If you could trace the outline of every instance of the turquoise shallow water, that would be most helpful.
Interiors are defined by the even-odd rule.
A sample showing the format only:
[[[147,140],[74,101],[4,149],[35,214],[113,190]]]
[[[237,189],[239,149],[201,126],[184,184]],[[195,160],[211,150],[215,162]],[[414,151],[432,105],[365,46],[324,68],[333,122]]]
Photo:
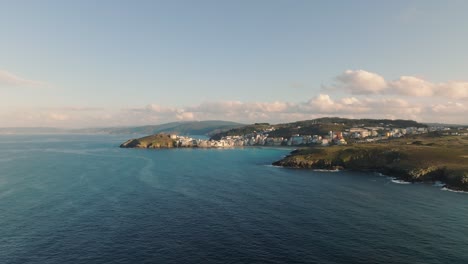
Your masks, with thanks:
[[[390,179],[373,174],[342,172],[335,173],[277,168],[268,165],[290,152],[284,149],[249,148],[220,150],[192,149],[160,150],[121,149],[117,147],[127,136],[90,136],[76,135],[4,136],[0,137],[0,263],[468,263],[468,194],[447,192],[426,184],[394,184]]]

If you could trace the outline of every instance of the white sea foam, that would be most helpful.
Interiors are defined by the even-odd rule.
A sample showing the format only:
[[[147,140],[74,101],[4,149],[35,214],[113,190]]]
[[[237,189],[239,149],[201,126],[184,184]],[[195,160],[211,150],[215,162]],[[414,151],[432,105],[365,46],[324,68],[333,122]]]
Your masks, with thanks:
[[[374,172],[374,174],[380,177],[390,177],[387,175],[385,175],[379,172]]]
[[[269,164],[265,164],[264,166],[269,167],[273,167],[284,168],[282,166]]]
[[[339,172],[343,170],[334,169],[336,170],[334,170],[320,169],[315,169],[312,171],[323,172]]]
[[[441,190],[446,191],[458,193],[463,193],[468,194],[468,192],[466,191],[454,190],[444,187],[442,188],[441,189]]]
[[[392,177],[391,182],[398,184],[411,184],[411,182],[409,182],[397,179],[398,178],[393,178]]]
[[[446,184],[440,181],[435,181],[433,185],[435,187],[444,187],[445,185]]]

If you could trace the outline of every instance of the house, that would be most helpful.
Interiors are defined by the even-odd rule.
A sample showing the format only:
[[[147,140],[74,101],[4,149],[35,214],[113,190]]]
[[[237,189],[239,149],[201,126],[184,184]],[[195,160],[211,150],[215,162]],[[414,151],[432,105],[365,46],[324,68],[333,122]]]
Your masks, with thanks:
[[[297,136],[292,136],[291,139],[291,144],[293,145],[297,145],[304,144],[304,138],[302,136],[296,135]]]
[[[369,130],[364,128],[350,128],[349,133],[350,131],[351,137],[356,138],[364,138],[369,136]]]
[[[328,146],[329,144],[329,140],[327,139],[322,139],[322,141],[321,145],[324,146]]]

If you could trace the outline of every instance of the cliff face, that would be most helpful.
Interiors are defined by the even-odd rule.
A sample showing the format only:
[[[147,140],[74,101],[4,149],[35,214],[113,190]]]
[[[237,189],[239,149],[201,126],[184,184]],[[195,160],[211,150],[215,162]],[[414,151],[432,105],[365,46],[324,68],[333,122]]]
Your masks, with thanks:
[[[336,147],[305,149],[297,151],[279,161],[274,162],[273,165],[286,167],[335,170],[346,169],[360,171],[375,171],[407,181],[412,182],[426,182],[443,181],[450,189],[464,190],[468,190],[468,165],[464,165],[467,159],[459,156],[457,150],[449,161],[450,156],[446,155],[438,148],[428,147],[398,146],[400,147],[381,145],[368,145],[364,146]]]
[[[157,135],[153,135],[137,139],[131,139],[127,141],[120,145],[121,148],[173,148],[175,145],[175,140],[171,139],[170,135],[164,134],[155,134]]]
[[[382,149],[376,149],[346,148],[333,147],[331,148],[316,148],[297,151],[283,159],[274,163],[274,165],[298,168],[325,169],[344,169],[369,170],[378,169],[384,167],[391,167],[398,163],[401,155],[399,152],[391,151],[386,151]]]

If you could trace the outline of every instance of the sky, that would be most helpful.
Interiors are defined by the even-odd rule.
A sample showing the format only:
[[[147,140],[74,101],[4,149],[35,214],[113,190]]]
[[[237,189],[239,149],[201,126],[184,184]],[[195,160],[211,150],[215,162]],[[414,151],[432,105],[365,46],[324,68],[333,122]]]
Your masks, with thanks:
[[[216,1],[196,0],[146,1],[28,0],[0,1],[0,127],[96,127],[146,125],[177,121],[206,120],[228,120],[246,123],[261,122],[279,123],[329,116],[356,118],[412,119],[417,121],[468,124],[468,4],[466,0],[432,1],[428,0],[414,1],[340,1],[262,0]]]

